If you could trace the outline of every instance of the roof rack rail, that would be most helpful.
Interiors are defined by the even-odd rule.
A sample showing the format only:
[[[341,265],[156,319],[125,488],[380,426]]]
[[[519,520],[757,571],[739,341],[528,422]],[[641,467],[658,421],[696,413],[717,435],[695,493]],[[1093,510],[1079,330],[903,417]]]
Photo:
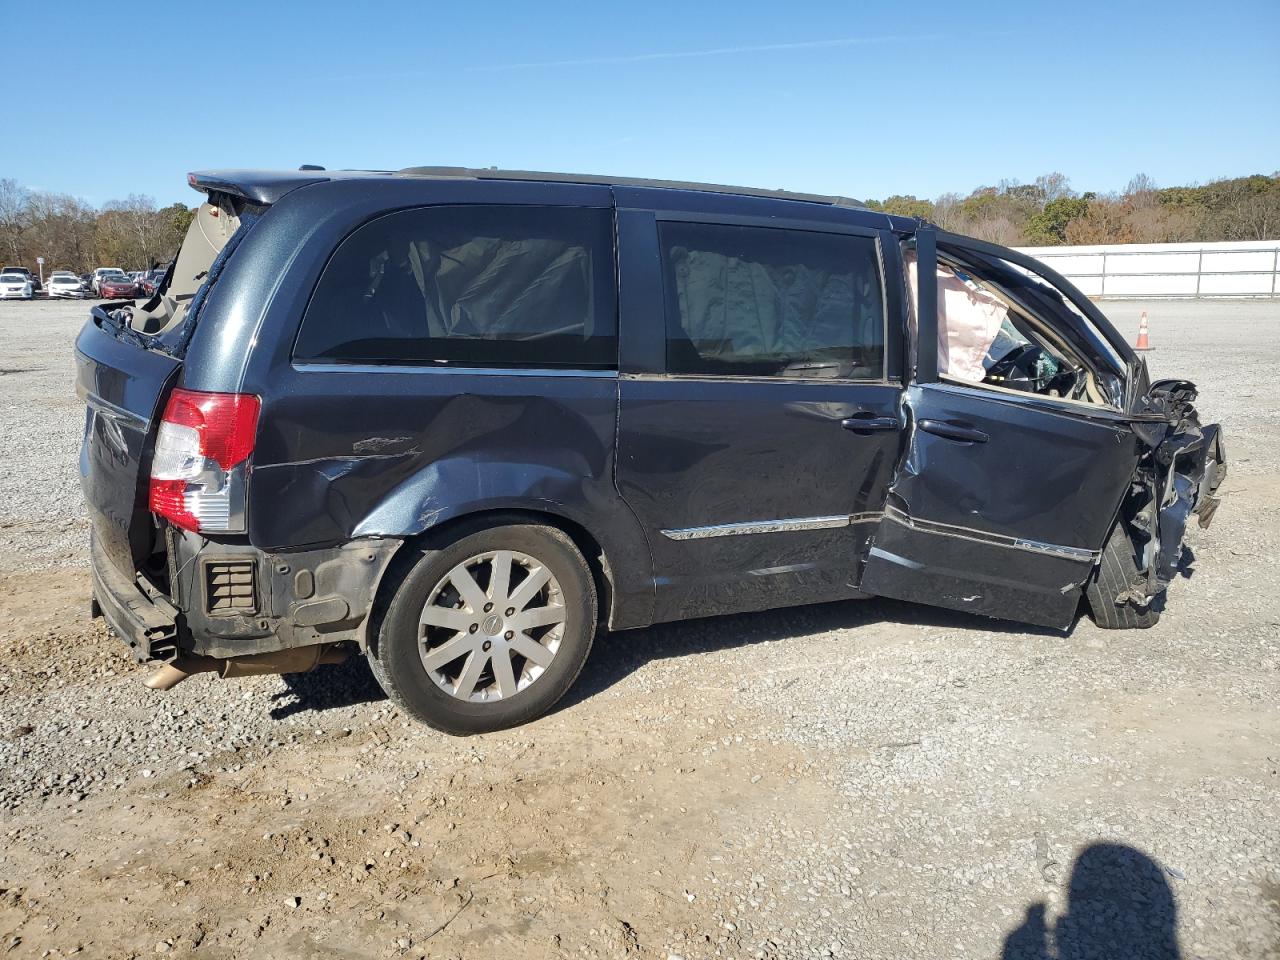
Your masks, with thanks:
[[[485,168],[471,168],[447,166],[413,166],[396,171],[398,175],[437,178],[532,181],[673,189],[801,201],[846,207],[865,208],[864,204],[851,198],[835,195],[820,195],[797,192],[718,184],[598,175],[499,169],[495,167]]]

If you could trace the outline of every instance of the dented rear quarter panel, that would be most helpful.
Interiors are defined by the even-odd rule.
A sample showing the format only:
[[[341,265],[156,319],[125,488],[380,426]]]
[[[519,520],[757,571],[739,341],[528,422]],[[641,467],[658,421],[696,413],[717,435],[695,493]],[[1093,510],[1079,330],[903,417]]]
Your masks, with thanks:
[[[300,323],[322,270],[339,242],[362,223],[392,211],[435,204],[558,205],[611,208],[610,188],[595,185],[453,180],[356,178],[306,185],[282,197],[253,227],[210,296],[188,351],[183,384],[192,389],[256,393],[264,400],[249,486],[249,541],[267,551],[333,546],[359,536],[411,537],[451,518],[486,510],[521,508],[579,523],[599,543],[613,572],[614,626],[639,625],[651,616],[654,589],[647,540],[612,484],[618,380],[616,372],[489,370],[386,365],[294,364],[292,354]]]

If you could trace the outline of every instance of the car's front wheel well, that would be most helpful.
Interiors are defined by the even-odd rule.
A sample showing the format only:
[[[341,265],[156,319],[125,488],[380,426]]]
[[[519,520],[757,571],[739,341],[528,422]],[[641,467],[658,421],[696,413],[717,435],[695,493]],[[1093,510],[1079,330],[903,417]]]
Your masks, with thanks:
[[[529,509],[495,509],[463,514],[449,519],[405,539],[380,579],[364,632],[365,646],[375,655],[383,618],[400,584],[421,558],[424,550],[429,550],[448,543],[460,536],[480,529],[512,524],[538,524],[558,529],[571,539],[586,561],[594,581],[598,599],[598,615],[601,624],[609,624],[613,598],[612,573],[608,558],[594,536],[583,526],[558,514]]]

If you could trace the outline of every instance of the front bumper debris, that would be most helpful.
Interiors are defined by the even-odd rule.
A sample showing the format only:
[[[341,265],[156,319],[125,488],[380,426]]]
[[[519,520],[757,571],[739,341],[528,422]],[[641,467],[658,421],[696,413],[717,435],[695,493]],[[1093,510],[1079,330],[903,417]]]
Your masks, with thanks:
[[[1183,542],[1187,525],[1194,514],[1202,528],[1208,527],[1220,503],[1217,492],[1226,475],[1225,449],[1220,425],[1202,425],[1193,404],[1197,394],[1195,386],[1187,381],[1169,380],[1153,383],[1147,397],[1145,414],[1153,417],[1134,424],[1135,431],[1148,449],[1139,464],[1124,512],[1135,544],[1140,576],[1130,589],[1128,600],[1144,606],[1164,592],[1177,573],[1183,557]]]

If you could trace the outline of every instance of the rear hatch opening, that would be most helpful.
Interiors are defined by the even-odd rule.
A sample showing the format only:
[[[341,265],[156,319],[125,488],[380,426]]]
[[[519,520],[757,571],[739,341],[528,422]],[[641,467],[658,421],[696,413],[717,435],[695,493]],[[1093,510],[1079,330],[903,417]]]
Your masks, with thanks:
[[[183,242],[154,295],[144,303],[131,303],[109,309],[96,305],[76,342],[76,391],[87,407],[81,455],[81,481],[98,551],[122,575],[132,580],[141,572],[149,583],[169,594],[174,578],[165,529],[152,510],[152,465],[162,413],[180,379],[186,348],[204,300],[233,249],[267,206],[224,191],[211,189],[197,212]]]
[[[239,228],[247,205],[246,201],[226,194],[212,193],[199,207],[176,256],[169,266],[154,295],[144,303],[121,308],[122,317],[118,317],[129,329],[151,336],[160,336],[179,327],[219,255]]]

